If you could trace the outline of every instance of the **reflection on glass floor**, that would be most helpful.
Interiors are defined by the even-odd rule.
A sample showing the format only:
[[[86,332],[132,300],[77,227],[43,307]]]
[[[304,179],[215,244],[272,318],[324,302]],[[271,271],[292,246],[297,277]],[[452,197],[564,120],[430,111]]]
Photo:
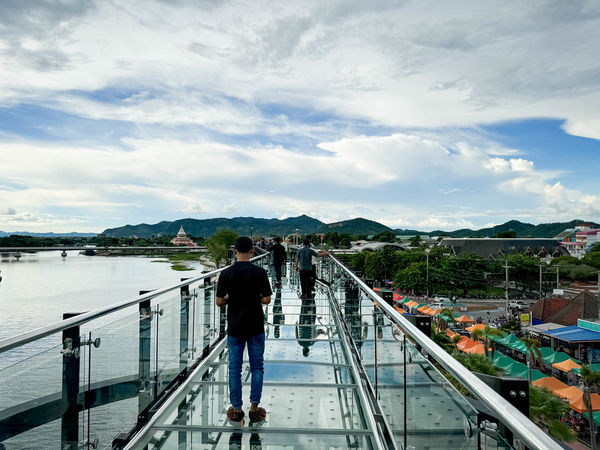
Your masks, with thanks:
[[[155,433],[147,448],[262,448],[330,448],[373,448],[371,427],[365,418],[367,413],[361,403],[352,370],[330,307],[329,299],[324,291],[318,290],[313,300],[300,300],[295,286],[286,285],[275,291],[267,311],[264,384],[261,404],[267,411],[267,420],[257,428],[247,425],[240,430],[233,428],[227,421],[226,410],[230,406],[227,379],[228,360],[226,346],[219,357],[189,383],[185,401],[173,407],[166,421],[153,427]],[[242,373],[244,407],[246,414],[249,407],[250,371],[246,352]]]

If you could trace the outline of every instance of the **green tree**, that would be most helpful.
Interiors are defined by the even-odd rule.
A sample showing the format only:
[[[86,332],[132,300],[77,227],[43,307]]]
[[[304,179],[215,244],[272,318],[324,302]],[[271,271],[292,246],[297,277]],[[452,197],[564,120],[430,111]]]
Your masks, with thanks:
[[[458,348],[457,346],[459,342],[462,337],[461,335],[457,333],[451,338],[451,342],[453,346],[453,355],[457,355],[458,353]]]
[[[415,235],[417,236],[412,237],[409,242],[410,242],[410,246],[413,247],[417,248],[421,246],[422,242],[422,239],[420,235]]]
[[[394,232],[387,230],[386,230],[374,236],[372,240],[374,241],[381,242],[396,242],[396,236]]]
[[[484,342],[484,346],[485,356],[488,357],[488,348],[491,341],[492,349],[491,358],[493,359],[495,348],[495,343],[489,339],[489,335],[490,336],[504,337],[504,333],[500,330],[496,328],[490,327],[489,325],[485,325],[484,329],[478,329],[474,330],[471,334],[472,339],[476,339],[483,338]]]
[[[532,369],[536,361],[541,363],[542,359],[542,354],[539,348],[541,344],[539,340],[527,337],[522,337],[521,340],[524,343],[528,350],[527,360],[528,362],[528,378],[529,384],[531,387],[532,379]]]
[[[591,389],[598,386],[600,383],[600,372],[593,371],[589,365],[582,365],[580,375],[584,383],[584,393],[583,397],[584,403],[587,409],[590,429],[590,439],[592,450],[596,450],[595,431],[595,424],[593,418],[593,414],[591,396]]]
[[[472,371],[495,376],[499,374],[501,369],[497,368],[490,359],[483,355],[473,354],[464,355],[466,354],[458,354],[454,357],[460,362],[468,369]]]
[[[547,431],[553,437],[563,441],[568,442],[574,439],[567,425],[561,422],[562,416],[569,411],[569,407],[546,389],[529,386],[530,400],[530,416],[539,426]]]
[[[351,255],[349,262],[353,269],[355,270],[362,271],[364,272],[365,268],[365,263],[366,257],[370,252],[365,251],[361,251],[361,252]]]
[[[600,269],[600,246],[599,248],[597,243],[591,251],[587,252],[582,259],[581,262],[593,267],[597,269]],[[594,248],[598,248],[598,250],[593,250]]]
[[[517,233],[513,230],[510,230],[506,231],[502,231],[491,237],[494,238],[515,238],[517,237]]]
[[[205,242],[208,252],[218,268],[221,264],[227,257],[228,248],[234,244],[238,236],[236,232],[232,230],[218,230],[212,237],[208,238]]]
[[[447,321],[454,323],[456,320],[453,313],[451,309],[446,307],[447,308],[442,308],[438,316],[438,325],[440,329],[446,329],[447,327]]]

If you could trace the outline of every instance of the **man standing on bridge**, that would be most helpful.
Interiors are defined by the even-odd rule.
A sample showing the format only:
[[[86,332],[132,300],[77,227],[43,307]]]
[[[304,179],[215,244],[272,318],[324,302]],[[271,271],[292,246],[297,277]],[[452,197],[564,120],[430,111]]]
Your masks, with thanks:
[[[247,345],[251,371],[251,386],[250,399],[251,405],[249,416],[252,423],[262,422],[266,417],[265,408],[259,408],[263,385],[265,336],[264,331],[264,316],[262,305],[270,304],[272,291],[265,270],[249,262],[254,250],[251,238],[241,237],[236,240],[234,252],[237,262],[223,271],[219,277],[216,296],[216,304],[220,307],[228,304],[227,319],[227,338],[229,358],[229,386],[231,407],[227,410],[227,416],[231,422],[243,423],[244,414],[243,410],[241,374],[244,349]]]

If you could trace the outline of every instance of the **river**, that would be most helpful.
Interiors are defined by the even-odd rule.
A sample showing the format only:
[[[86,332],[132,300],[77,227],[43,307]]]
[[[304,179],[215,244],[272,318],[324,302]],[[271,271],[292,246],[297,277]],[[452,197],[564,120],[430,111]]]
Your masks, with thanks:
[[[4,254],[0,257],[0,267],[2,279],[0,283],[0,305],[1,315],[0,340],[62,320],[62,313],[67,312],[86,312],[130,298],[138,295],[140,290],[150,290],[179,282],[180,278],[200,275],[204,267],[199,263],[191,262],[192,271],[174,271],[168,262],[155,262],[161,259],[138,256],[85,256],[76,251],[69,251],[66,257],[61,257],[61,251],[46,251],[35,253],[23,253],[20,259]],[[2,358],[0,354],[0,368],[2,365]]]

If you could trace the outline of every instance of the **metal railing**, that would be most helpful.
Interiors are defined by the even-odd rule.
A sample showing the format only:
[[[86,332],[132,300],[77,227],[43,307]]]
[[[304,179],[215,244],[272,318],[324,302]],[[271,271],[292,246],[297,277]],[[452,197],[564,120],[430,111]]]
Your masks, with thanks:
[[[421,352],[427,355],[443,368],[489,410],[489,412],[513,433],[519,445],[532,449],[549,450],[562,448],[561,446],[514,406],[502,397],[494,390],[428,337],[414,325],[385,301],[361,279],[334,257],[330,255],[330,259],[365,295],[369,297],[393,324],[397,325],[408,338],[421,348]]]

